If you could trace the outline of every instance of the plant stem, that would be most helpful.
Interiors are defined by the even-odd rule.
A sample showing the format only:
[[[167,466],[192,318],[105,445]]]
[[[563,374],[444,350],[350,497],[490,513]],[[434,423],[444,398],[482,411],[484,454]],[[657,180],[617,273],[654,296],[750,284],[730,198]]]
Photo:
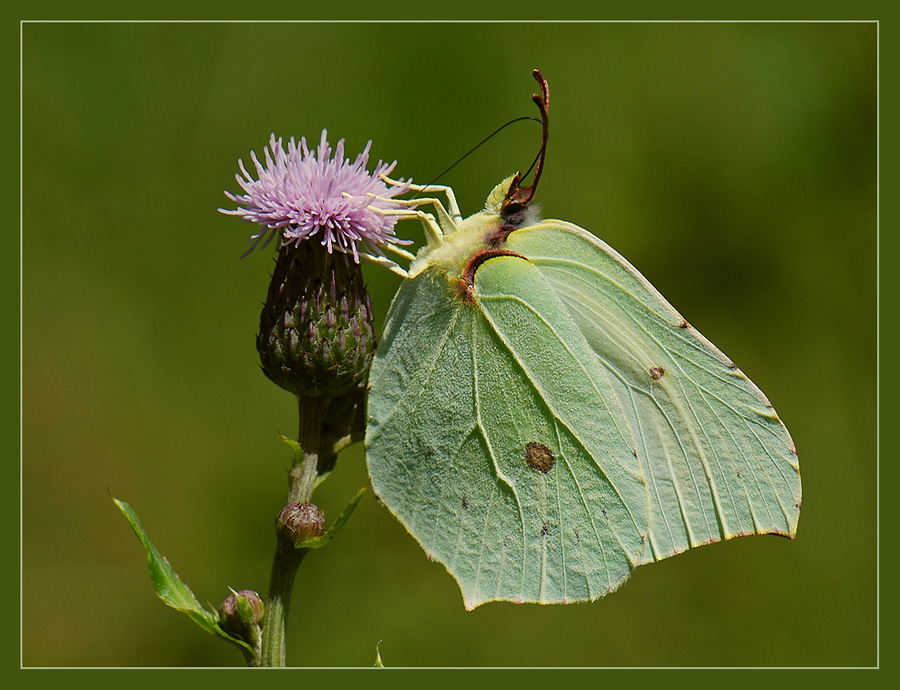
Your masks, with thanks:
[[[266,602],[262,633],[261,653],[258,662],[259,666],[273,666],[282,667],[286,666],[285,643],[286,625],[294,582],[297,571],[308,549],[297,549],[279,533],[270,582],[269,596]],[[324,416],[329,404],[330,399],[298,397],[300,425],[298,441],[303,451],[302,463],[295,462],[289,473],[288,503],[309,503],[316,481]]]
[[[321,398],[306,398],[298,397],[299,417],[299,427],[298,442],[303,450],[304,456],[302,464],[294,464],[289,475],[290,486],[288,498],[288,503],[306,503],[310,501],[318,472],[318,465],[325,412],[331,399]]]
[[[297,550],[279,538],[272,570],[269,595],[265,605],[265,615],[263,621],[261,650],[258,662],[260,666],[281,667],[286,666],[285,641],[286,623],[295,576],[307,549]]]

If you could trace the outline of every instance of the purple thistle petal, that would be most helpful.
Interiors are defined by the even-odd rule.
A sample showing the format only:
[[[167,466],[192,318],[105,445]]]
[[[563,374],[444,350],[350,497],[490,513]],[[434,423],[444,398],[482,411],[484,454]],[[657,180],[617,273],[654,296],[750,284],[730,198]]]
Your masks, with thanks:
[[[262,228],[252,235],[250,251],[261,243],[264,247],[278,233],[282,243],[295,244],[316,237],[330,252],[335,250],[351,254],[359,261],[360,244],[365,255],[384,256],[378,245],[386,243],[408,244],[394,235],[395,217],[385,217],[373,209],[387,210],[403,208],[401,204],[386,200],[409,191],[409,181],[390,187],[378,176],[390,174],[397,162],[386,164],[379,160],[371,174],[366,170],[371,144],[370,140],[353,163],[344,158],[344,139],[338,141],[332,158],[332,149],[327,140],[327,131],[323,130],[321,139],[314,153],[309,150],[305,137],[301,137],[299,147],[292,136],[285,151],[282,140],[271,134],[269,146],[264,148],[264,165],[253,151],[250,157],[257,171],[255,181],[240,159],[236,180],[244,193],[236,194],[226,191],[225,196],[241,208],[220,210],[223,214],[239,216],[245,221],[259,224]],[[375,200],[370,194],[385,198]]]

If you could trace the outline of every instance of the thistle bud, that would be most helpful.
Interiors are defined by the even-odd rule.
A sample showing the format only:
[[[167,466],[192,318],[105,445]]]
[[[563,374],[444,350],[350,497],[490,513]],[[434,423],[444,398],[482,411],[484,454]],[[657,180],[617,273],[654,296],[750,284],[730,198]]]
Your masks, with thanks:
[[[280,249],[261,316],[257,346],[264,373],[279,386],[301,397],[336,397],[348,391],[366,376],[375,350],[375,340],[371,305],[360,266],[351,255],[341,252],[330,252],[318,242],[303,242],[296,245],[283,245]]]
[[[295,544],[321,535],[325,528],[326,522],[323,514],[315,504],[309,503],[290,503],[279,513],[276,523],[279,533],[288,541]]]
[[[257,636],[263,619],[264,609],[263,601],[255,591],[249,590],[242,590],[238,592],[234,592],[221,604],[218,610],[220,627],[227,632],[249,642]]]

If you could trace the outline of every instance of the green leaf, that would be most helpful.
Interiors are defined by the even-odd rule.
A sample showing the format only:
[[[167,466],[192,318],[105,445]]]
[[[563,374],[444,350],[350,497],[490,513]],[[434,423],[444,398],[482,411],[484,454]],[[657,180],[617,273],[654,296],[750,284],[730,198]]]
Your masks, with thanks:
[[[290,447],[293,457],[293,462],[296,466],[302,464],[304,457],[304,453],[300,444],[296,441],[279,433],[279,438]]]
[[[301,445],[296,441],[279,433],[279,438],[290,447],[292,452],[294,465],[302,465],[304,458],[304,452]],[[319,486],[319,484],[329,477],[334,464],[333,458],[330,464],[331,468],[317,475],[314,484],[314,488]]]
[[[323,546],[332,540],[349,519],[362,497],[368,489],[368,485],[364,485],[350,500],[345,508],[339,516],[320,536],[303,541],[295,544],[295,548],[302,548],[315,549]]]
[[[244,648],[252,654],[252,649],[247,643],[224,632],[218,625],[218,614],[203,608],[191,590],[184,584],[171,566],[148,538],[133,508],[126,502],[113,498],[114,502],[126,518],[144,549],[147,557],[152,585],[159,598],[170,607],[185,613],[198,625],[207,632],[218,636]]]

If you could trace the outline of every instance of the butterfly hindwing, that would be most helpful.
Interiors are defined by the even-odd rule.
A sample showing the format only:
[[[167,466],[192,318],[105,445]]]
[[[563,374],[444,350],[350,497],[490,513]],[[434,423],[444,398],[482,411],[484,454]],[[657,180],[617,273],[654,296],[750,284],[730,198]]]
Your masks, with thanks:
[[[520,258],[500,257],[485,262],[475,275],[474,300],[464,300],[449,282],[426,271],[403,285],[393,305],[371,375],[368,444],[369,469],[375,491],[433,557],[443,562],[459,581],[468,608],[490,600],[561,602],[594,599],[620,586],[637,564],[646,536],[648,517],[647,495],[628,424],[603,370],[556,294],[531,263]]]

